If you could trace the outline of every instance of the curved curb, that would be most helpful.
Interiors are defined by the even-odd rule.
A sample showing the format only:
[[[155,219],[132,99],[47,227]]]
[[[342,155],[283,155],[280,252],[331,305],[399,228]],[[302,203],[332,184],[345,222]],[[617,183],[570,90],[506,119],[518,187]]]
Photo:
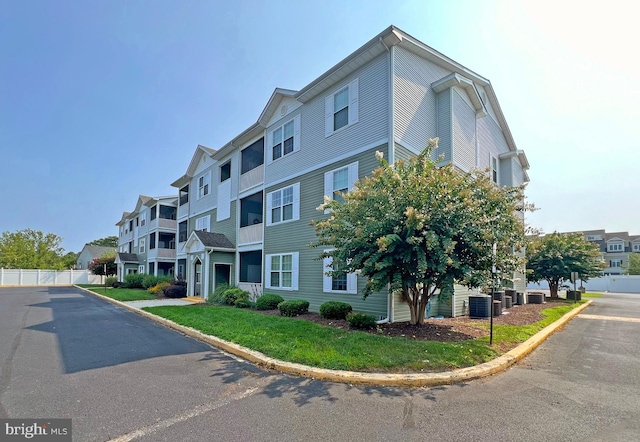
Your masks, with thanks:
[[[505,370],[520,360],[536,348],[556,331],[562,328],[572,319],[593,303],[591,300],[569,312],[553,323],[545,327],[527,340],[508,352],[488,362],[471,367],[444,372],[434,373],[409,373],[405,374],[397,373],[388,374],[380,373],[367,373],[325,369],[273,359],[261,353],[201,332],[192,328],[180,325],[174,322],[116,300],[80,287],[75,287],[131,311],[198,340],[202,341],[255,364],[289,374],[333,382],[378,386],[417,387],[428,387],[458,383],[489,376]]]

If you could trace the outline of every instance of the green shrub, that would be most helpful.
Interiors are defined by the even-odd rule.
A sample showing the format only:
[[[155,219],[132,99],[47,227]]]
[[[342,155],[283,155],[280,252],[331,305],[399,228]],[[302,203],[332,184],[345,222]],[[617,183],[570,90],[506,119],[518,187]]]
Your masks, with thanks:
[[[173,282],[173,277],[169,275],[156,276],[148,274],[142,277],[142,288],[148,289],[157,285],[162,282]]]
[[[251,308],[255,305],[247,298],[241,298],[237,300],[236,300],[234,304],[236,308]]]
[[[137,273],[133,273],[135,274],[129,274],[125,276],[122,285],[123,288],[143,288],[142,283],[143,279],[145,275],[143,274]]]
[[[361,313],[353,312],[348,314],[346,318],[350,326],[350,327],[358,329],[367,329],[374,328],[377,324],[375,316],[367,314]]]
[[[293,317],[302,314],[308,313],[309,302],[304,300],[292,300],[288,301],[284,301],[278,304],[277,308],[281,316]]]
[[[277,308],[278,304],[285,300],[279,295],[275,294],[264,294],[257,300],[255,306],[257,310],[272,310]]]
[[[229,305],[235,305],[235,302],[240,299],[249,299],[249,293],[239,288],[230,288],[223,292],[222,296],[224,304]]]
[[[186,286],[184,285],[177,285],[173,284],[168,286],[163,290],[164,296],[165,296],[169,298],[181,298],[186,296]]]
[[[224,293],[232,287],[227,284],[219,284],[213,292],[209,295],[207,299],[207,303],[219,305],[225,304],[223,296]]]
[[[327,301],[320,306],[319,312],[322,317],[329,319],[346,319],[347,315],[352,312],[352,306],[348,303],[337,301]]]
[[[111,287],[113,287],[115,282],[116,283],[118,282],[117,277],[113,276],[109,277],[107,277],[105,281],[106,286]]]
[[[152,294],[156,295],[164,293],[164,289],[172,285],[170,282],[164,281],[165,282],[160,282],[155,285],[154,286],[147,289],[148,292]]]

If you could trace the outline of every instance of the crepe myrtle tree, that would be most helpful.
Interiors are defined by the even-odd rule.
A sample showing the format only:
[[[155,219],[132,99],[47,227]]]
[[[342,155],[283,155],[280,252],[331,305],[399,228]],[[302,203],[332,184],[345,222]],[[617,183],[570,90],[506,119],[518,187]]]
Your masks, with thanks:
[[[463,172],[449,164],[439,167],[431,157],[431,152],[437,148],[438,138],[430,140],[426,150],[406,162],[399,160],[390,166],[381,152],[375,152],[379,165],[371,176],[358,180],[351,191],[343,195],[343,201],[326,197],[324,203],[317,209],[328,212],[329,216],[313,222],[318,240],[312,246],[326,248],[320,256],[341,264],[326,273],[335,276],[357,272],[368,280],[362,292],[364,298],[376,291],[388,289],[390,296],[400,291],[411,312],[411,325],[422,325],[427,303],[441,289],[452,286],[454,282],[471,287],[490,286],[494,262],[503,274],[509,274],[522,267],[521,259],[512,252],[524,246],[524,229],[522,213],[525,207],[522,187],[500,187],[491,181],[486,171]],[[493,243],[497,244],[497,255],[492,256]]]
[[[581,280],[585,281],[592,277],[600,276],[605,264],[601,261],[599,247],[585,238],[583,234],[579,233],[566,234],[554,232],[543,236],[536,236],[528,238],[527,245],[527,281],[532,282],[539,282],[543,280],[548,282],[551,298],[557,298],[559,286],[570,280],[571,272],[578,272]]]

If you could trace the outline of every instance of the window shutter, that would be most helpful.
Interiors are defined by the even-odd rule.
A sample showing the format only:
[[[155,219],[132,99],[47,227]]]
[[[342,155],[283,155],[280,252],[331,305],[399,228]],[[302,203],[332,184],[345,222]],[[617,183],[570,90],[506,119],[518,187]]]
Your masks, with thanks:
[[[231,178],[218,185],[217,217],[217,221],[225,220],[230,218],[231,187]]]
[[[267,288],[271,288],[271,258],[273,255],[268,254],[270,255],[266,255],[265,260],[265,285]]]
[[[293,220],[299,220],[300,218],[300,183],[295,183],[293,186]]]
[[[323,261],[323,291],[326,292],[330,292],[332,288],[332,277],[325,274],[325,272],[326,272],[330,271],[332,267],[331,268],[332,259],[330,258],[324,258]]]
[[[349,84],[349,111],[348,115],[349,119],[349,125],[353,124],[358,122],[359,104],[359,81],[357,78]]]
[[[325,98],[325,137],[330,136],[333,132],[333,111],[334,99],[333,94]]]
[[[295,117],[294,122],[294,144],[293,151],[299,151],[300,149],[300,128],[301,124],[300,119],[300,115],[299,115]]]
[[[348,171],[349,179],[349,191],[353,189],[354,185],[354,184],[358,179],[358,162],[354,162],[349,165],[349,173]]]
[[[272,217],[272,201],[273,193],[275,193],[276,192],[272,192],[267,194],[266,201],[266,210],[267,226],[271,226],[273,222]]]
[[[292,290],[298,290],[298,286],[299,262],[299,252],[295,252],[293,253],[292,254]]]
[[[355,273],[350,273],[346,275],[347,277],[347,292],[351,294],[356,294],[357,292],[357,274]]]
[[[273,131],[272,131],[267,134],[266,159],[267,163],[267,164],[271,164],[273,161],[273,148],[272,150],[273,142]]]
[[[324,196],[328,196],[331,200],[333,197],[333,172],[327,172],[326,174],[325,172],[324,183]],[[327,214],[329,210],[325,210],[324,213]],[[323,201],[324,203],[324,199],[323,197]]]

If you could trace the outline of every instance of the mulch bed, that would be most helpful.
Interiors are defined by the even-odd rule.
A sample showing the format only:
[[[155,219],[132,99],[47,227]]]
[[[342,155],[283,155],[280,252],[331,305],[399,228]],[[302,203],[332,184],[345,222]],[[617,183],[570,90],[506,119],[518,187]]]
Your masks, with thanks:
[[[490,323],[490,319],[471,319],[467,316],[462,317],[439,319],[426,319],[424,326],[413,326],[407,322],[403,322],[379,325],[379,329],[362,330],[373,334],[396,337],[405,337],[410,339],[445,342],[454,342],[488,336],[489,330],[481,327]],[[553,300],[543,304],[530,304],[514,306],[507,310],[503,310],[503,314],[498,317],[494,318],[494,325],[523,325],[532,324],[544,318],[539,311],[553,306]],[[350,328],[346,320],[325,319],[317,313],[309,313],[295,317],[301,319],[328,326],[349,330]],[[256,311],[262,314],[269,315],[279,315],[277,310],[269,311]]]

